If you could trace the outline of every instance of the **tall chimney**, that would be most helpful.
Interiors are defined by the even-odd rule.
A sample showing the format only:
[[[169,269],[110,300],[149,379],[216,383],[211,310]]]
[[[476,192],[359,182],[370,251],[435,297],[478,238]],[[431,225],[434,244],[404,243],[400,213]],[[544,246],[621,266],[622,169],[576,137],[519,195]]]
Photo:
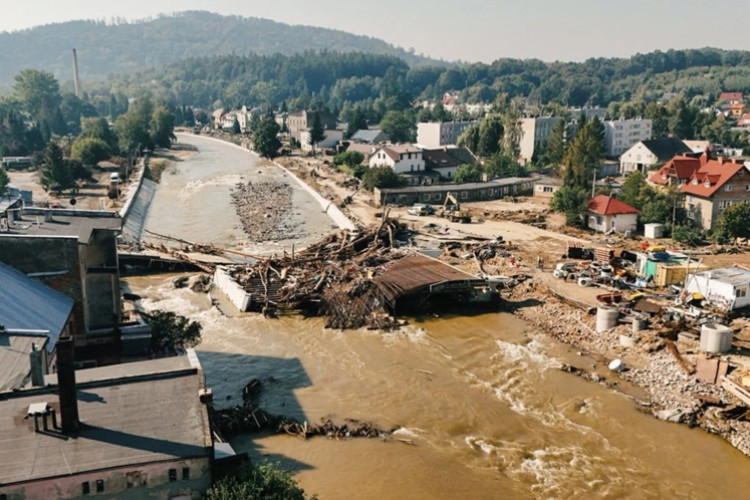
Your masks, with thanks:
[[[59,339],[56,345],[57,355],[57,371],[60,411],[62,431],[65,434],[76,434],[79,428],[74,361],[74,347],[72,338],[68,337],[64,337]]]
[[[77,52],[75,48],[72,49],[73,55],[73,71],[74,91],[75,95],[80,99],[81,95],[80,90],[79,73],[78,69]]]
[[[32,343],[32,349],[30,353],[30,369],[32,386],[37,387],[44,385],[44,380],[42,362],[42,352],[37,348],[36,344]]]

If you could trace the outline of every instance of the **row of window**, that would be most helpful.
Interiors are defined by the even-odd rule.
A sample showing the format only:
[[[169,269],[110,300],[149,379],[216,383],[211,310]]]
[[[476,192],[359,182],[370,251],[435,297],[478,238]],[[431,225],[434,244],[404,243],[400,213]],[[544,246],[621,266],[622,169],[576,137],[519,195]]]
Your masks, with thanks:
[[[142,482],[140,473],[136,472],[127,474],[127,488],[132,488],[138,486],[145,485],[145,482]],[[81,490],[83,495],[89,495],[92,491],[92,482],[86,481],[81,483]],[[104,493],[104,480],[99,479],[93,482],[96,493]],[[178,472],[176,468],[172,468],[168,470],[168,476],[169,482],[176,482],[178,478]],[[190,479],[190,467],[182,467],[182,480],[186,480]],[[0,500],[7,500],[7,498],[3,498],[4,495],[0,495]]]

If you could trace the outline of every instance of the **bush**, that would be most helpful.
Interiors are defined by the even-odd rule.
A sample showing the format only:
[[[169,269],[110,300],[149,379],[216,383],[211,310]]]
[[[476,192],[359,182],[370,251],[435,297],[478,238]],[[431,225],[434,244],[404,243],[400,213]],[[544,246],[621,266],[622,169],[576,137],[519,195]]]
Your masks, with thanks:
[[[364,188],[371,191],[375,188],[381,188],[400,187],[406,184],[406,179],[402,176],[397,174],[389,166],[377,166],[371,168],[364,174],[362,179]]]
[[[361,164],[364,160],[364,156],[362,153],[355,151],[347,151],[337,155],[333,158],[334,165],[345,165],[350,167],[354,167]]]
[[[288,473],[280,469],[277,464],[264,464],[257,467],[249,463],[240,469],[236,476],[230,476],[219,480],[207,491],[205,496],[206,500],[306,500],[307,498],[304,491]]]
[[[152,330],[152,337],[151,341],[153,351],[157,353],[182,351],[187,348],[197,345],[201,340],[202,327],[198,322],[190,321],[186,318],[169,311],[157,310],[146,314],[147,318]]]
[[[690,245],[695,246],[703,242],[703,238],[700,231],[695,227],[688,225],[677,225],[672,228],[671,235],[672,239],[677,242]]]

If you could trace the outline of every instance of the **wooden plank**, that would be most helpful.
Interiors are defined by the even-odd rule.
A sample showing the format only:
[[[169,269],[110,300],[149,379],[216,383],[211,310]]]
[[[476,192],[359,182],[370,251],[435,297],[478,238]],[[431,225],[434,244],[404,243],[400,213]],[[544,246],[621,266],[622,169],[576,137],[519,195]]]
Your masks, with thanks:
[[[725,377],[722,383],[722,387],[736,397],[742,401],[745,405],[750,406],[750,392],[745,389],[732,381],[728,378]]]
[[[681,368],[689,375],[694,373],[695,369],[690,364],[686,362],[679,352],[673,341],[667,339],[667,347],[669,351],[676,359]]]

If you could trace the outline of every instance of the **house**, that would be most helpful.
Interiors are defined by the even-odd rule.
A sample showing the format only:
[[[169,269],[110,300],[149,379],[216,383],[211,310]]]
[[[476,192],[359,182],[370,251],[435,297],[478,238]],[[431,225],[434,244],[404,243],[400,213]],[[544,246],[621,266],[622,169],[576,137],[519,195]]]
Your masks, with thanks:
[[[14,269],[0,262],[0,341],[0,392],[20,389],[31,381],[35,386],[43,385],[43,375],[53,372],[55,361],[55,346],[59,337],[72,335],[72,320],[73,300]],[[32,370],[32,364],[36,364],[36,371]]]
[[[389,141],[389,138],[387,134],[381,130],[376,128],[370,129],[362,129],[358,130],[351,136],[350,141],[352,142],[364,144],[369,144],[373,145]]]
[[[693,153],[701,154],[705,152],[711,152],[712,146],[711,141],[705,140],[683,140],[683,143],[691,149]]]
[[[724,209],[736,203],[745,203],[750,202],[750,171],[748,163],[743,163],[737,160],[729,160],[722,158],[703,162],[700,167],[691,177],[688,182],[681,185],[680,189],[685,195],[685,206],[688,218],[692,219],[698,226],[704,229],[713,228],[721,213]]]
[[[552,198],[555,192],[559,190],[563,183],[561,178],[544,176],[534,180],[534,192],[532,196],[542,198]]]
[[[599,195],[589,201],[586,213],[587,226],[597,232],[620,232],[635,231],[637,227],[637,221],[639,210],[611,196]]]
[[[745,113],[738,119],[737,126],[739,127],[750,128],[750,113]]]
[[[452,179],[458,169],[462,165],[474,165],[480,162],[469,149],[464,147],[446,147],[435,149],[423,149],[422,152],[426,169],[438,173],[442,179]]]
[[[300,147],[302,151],[309,152],[314,150],[323,150],[335,148],[343,138],[343,131],[335,129],[328,129],[324,131],[324,138],[314,145],[312,144],[310,130],[308,129],[299,132],[300,140]]]
[[[648,169],[664,163],[675,156],[693,151],[679,139],[675,138],[661,138],[642,141],[637,143],[620,156],[620,168],[621,174],[626,175],[637,170],[645,174]]]
[[[461,202],[479,201],[500,199],[505,197],[527,195],[533,191],[534,179],[527,177],[523,178],[511,177],[482,182],[455,184],[437,184],[399,188],[376,188],[374,192],[376,203],[380,206],[387,205],[411,205],[415,203],[443,204],[449,192]]]
[[[540,117],[524,118],[520,119],[521,135],[519,142],[519,159],[524,163],[530,163],[534,153],[541,144],[548,139],[555,124],[564,118],[555,116],[553,117]]]
[[[607,157],[614,158],[618,157],[638,142],[643,141],[650,140],[652,136],[652,120],[648,119],[637,118],[635,119],[629,119],[609,120],[603,122],[605,137],[605,153]]]
[[[218,108],[212,112],[213,124],[214,129],[222,129],[223,117],[225,113],[225,112],[224,108]]]
[[[729,104],[740,103],[744,102],[743,92],[721,92],[717,100],[718,103],[724,103]]]
[[[394,172],[402,174],[417,173],[425,171],[425,161],[423,157],[422,150],[418,147],[406,144],[389,144],[376,148],[369,161],[369,167],[384,166],[389,166]]]
[[[290,137],[301,143],[301,132],[311,129],[317,112],[324,130],[336,130],[336,118],[329,112],[325,110],[317,111],[303,110],[298,112],[288,114],[287,119],[287,126],[289,131]]]
[[[708,303],[717,307],[727,310],[739,309],[750,304],[750,297],[748,293],[750,286],[750,271],[737,267],[731,267],[697,272],[689,274],[686,280],[685,288],[688,293],[700,293]]]
[[[148,339],[144,340],[142,327],[126,328],[122,323],[122,315],[117,248],[117,237],[121,231],[122,219],[114,212],[58,209],[23,208],[8,211],[4,226],[7,230],[0,231],[0,261],[73,299],[74,303],[72,316],[73,334],[79,361],[102,364],[120,362],[122,350],[134,353],[148,349]]]
[[[746,106],[744,102],[736,102],[730,104],[728,108],[728,116],[732,118],[739,118],[743,115],[748,111]]]
[[[376,148],[375,146],[368,144],[358,143],[354,142],[350,142],[346,147],[345,151],[353,151],[361,153],[364,157],[363,162],[369,164],[369,160],[372,154],[375,152]]]
[[[459,136],[475,122],[472,121],[453,121],[449,122],[425,122],[417,124],[417,143],[424,148],[435,149],[447,145],[453,145],[457,144]]]
[[[92,497],[100,499],[151,498],[189,499],[200,498],[211,485],[211,467],[214,451],[207,406],[211,404],[211,391],[205,387],[202,369],[193,350],[185,356],[73,371],[73,342],[66,337],[58,343],[57,374],[46,376],[44,387],[0,393],[0,443],[0,498],[44,498],[49,500]]]
[[[656,186],[680,186],[688,182],[699,168],[708,161],[708,154],[705,153],[699,157],[692,155],[686,155],[676,156],[670,160],[658,170],[652,173],[647,180],[648,183]]]

